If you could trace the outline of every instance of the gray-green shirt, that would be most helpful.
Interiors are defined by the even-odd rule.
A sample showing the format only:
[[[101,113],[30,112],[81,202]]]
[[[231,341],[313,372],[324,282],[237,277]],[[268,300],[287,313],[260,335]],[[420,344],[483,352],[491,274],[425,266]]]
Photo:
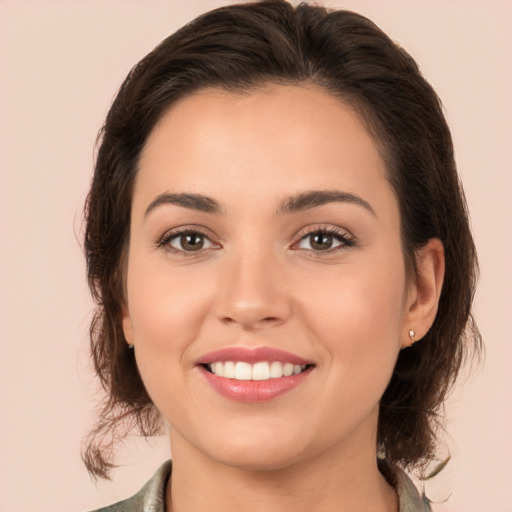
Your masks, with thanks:
[[[92,512],[165,512],[165,488],[171,474],[172,462],[169,460],[163,464],[139,492],[130,498],[117,503],[97,510]],[[408,476],[403,472],[395,469],[396,488],[399,500],[399,512],[431,512],[430,505],[422,500],[416,488]]]

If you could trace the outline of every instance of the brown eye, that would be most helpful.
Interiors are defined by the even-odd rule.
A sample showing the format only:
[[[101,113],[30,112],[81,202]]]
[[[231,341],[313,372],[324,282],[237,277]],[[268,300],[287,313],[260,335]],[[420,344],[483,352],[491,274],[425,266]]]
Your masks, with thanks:
[[[179,251],[192,252],[198,251],[202,249],[214,247],[212,243],[205,235],[195,232],[187,232],[174,236],[169,240],[168,244],[174,249]]]
[[[313,250],[326,250],[331,248],[334,240],[332,235],[321,233],[317,233],[309,236],[310,240],[310,245]]]
[[[195,233],[191,234],[185,234],[180,236],[180,241],[181,247],[185,250],[189,251],[193,251],[198,250],[202,248],[204,244],[204,237]]]
[[[315,231],[303,236],[298,243],[297,248],[317,252],[328,251],[334,249],[352,246],[353,242],[347,236],[347,235],[336,232],[322,231]]]

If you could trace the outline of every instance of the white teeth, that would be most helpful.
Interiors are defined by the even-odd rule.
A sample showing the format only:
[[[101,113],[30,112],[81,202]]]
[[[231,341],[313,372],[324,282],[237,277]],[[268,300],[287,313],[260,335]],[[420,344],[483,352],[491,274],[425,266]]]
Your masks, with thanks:
[[[228,361],[224,363],[223,368],[223,372],[222,376],[226,378],[235,378],[235,363],[231,361]]]
[[[222,362],[216,362],[212,364],[212,372],[216,374],[216,375],[223,376],[223,366]]]
[[[240,380],[251,380],[252,376],[252,367],[250,363],[242,362],[237,362],[235,368],[235,379]]]
[[[291,363],[282,363],[277,361],[269,362],[264,361],[253,364],[241,361],[237,362],[229,361],[223,362],[219,360],[208,365],[212,373],[220,377],[237,379],[246,381],[251,380],[257,380],[261,381],[273,378],[279,378],[300,374],[306,367],[306,365],[294,365]]]
[[[270,368],[269,363],[265,362],[258,362],[253,365],[252,370],[252,380],[268,380],[270,377]]]
[[[293,373],[294,369],[294,365],[290,363],[285,363],[283,369],[283,375],[286,376],[291,376]]]
[[[283,376],[283,365],[279,362],[275,361],[271,363],[270,368],[270,377],[273,378],[279,378]]]

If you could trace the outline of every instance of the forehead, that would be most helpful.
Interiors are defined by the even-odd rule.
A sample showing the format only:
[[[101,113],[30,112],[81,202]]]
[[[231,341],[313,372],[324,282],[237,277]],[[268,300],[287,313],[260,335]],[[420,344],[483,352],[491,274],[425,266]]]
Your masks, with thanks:
[[[216,89],[206,89],[181,99],[170,107],[150,134],[141,157],[135,189],[134,201],[150,202],[154,196],[166,191],[189,192],[220,196],[228,190],[238,189],[239,195],[272,199],[273,195],[301,193],[304,189],[324,189],[341,188],[347,192],[365,193],[370,198],[379,195],[379,190],[383,188],[390,192],[386,177],[386,169],[377,147],[357,113],[341,100],[314,86],[279,86],[262,87],[242,94]]]

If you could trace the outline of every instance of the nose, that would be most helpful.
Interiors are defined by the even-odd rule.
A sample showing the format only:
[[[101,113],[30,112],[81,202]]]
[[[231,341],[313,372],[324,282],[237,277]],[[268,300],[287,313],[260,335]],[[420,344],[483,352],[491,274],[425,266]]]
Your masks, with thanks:
[[[282,266],[276,256],[259,254],[250,254],[244,253],[226,261],[219,282],[216,309],[217,316],[223,323],[237,326],[245,330],[255,330],[280,325],[287,321],[290,316],[292,309],[291,297],[288,291]]]

